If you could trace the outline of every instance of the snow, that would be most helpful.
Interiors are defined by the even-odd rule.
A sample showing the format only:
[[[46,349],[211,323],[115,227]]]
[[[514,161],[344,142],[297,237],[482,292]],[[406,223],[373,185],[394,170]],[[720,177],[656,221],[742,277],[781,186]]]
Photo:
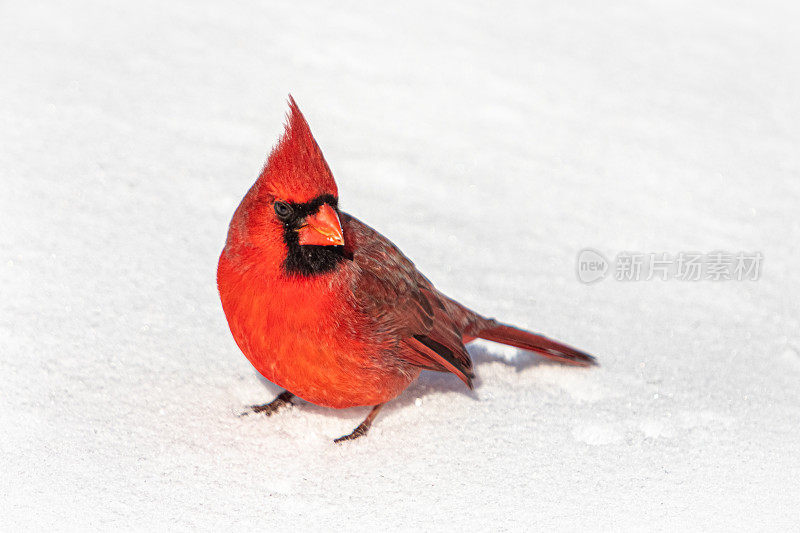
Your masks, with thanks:
[[[348,526],[391,529],[788,529],[800,523],[800,257],[796,248],[800,238],[800,71],[797,3],[785,2],[464,3],[271,5],[257,2],[75,2],[9,2],[0,7],[0,278],[1,428],[0,524],[6,529],[325,529]],[[451,375],[427,373],[382,412],[368,437],[339,447],[330,440],[354,429],[368,409],[334,411],[302,402],[270,418],[238,416],[246,405],[270,400],[279,390],[258,376],[231,339],[216,293],[215,269],[230,217],[281,131],[289,91],[298,100],[338,180],[342,206],[391,238],[443,291],[485,314],[540,331],[592,352],[603,366],[576,370],[488,343],[471,346],[479,380],[473,393]],[[757,251],[765,256],[761,280],[748,282],[602,281],[588,286],[575,279],[575,256],[587,246],[612,257],[618,252]]]

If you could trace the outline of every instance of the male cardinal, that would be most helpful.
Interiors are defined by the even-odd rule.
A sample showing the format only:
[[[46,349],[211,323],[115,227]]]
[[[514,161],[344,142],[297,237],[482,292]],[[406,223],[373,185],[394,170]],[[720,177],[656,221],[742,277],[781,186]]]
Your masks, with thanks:
[[[473,366],[465,345],[477,337],[532,351],[561,362],[581,366],[594,364],[593,356],[550,339],[481,316],[439,292],[385,236],[339,209],[337,186],[322,153],[294,99],[289,97],[290,109],[284,135],[272,151],[261,174],[234,212],[218,266],[217,279],[221,302],[233,336],[241,351],[264,377],[285,389],[273,402],[251,407],[252,411],[270,415],[297,396],[315,404],[336,408],[372,406],[371,412],[353,432],[334,441],[339,442],[365,435],[382,406],[405,390],[423,370],[451,372],[472,389]]]

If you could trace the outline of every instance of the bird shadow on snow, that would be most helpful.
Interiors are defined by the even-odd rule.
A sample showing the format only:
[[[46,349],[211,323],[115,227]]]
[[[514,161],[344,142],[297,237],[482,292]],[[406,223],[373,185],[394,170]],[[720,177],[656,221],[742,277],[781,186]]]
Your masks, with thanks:
[[[418,378],[399,396],[384,406],[384,414],[414,404],[418,398],[436,394],[458,393],[477,401],[479,397],[476,391],[481,388],[482,382],[479,370],[480,366],[493,363],[499,363],[513,368],[520,373],[530,368],[546,365],[559,366],[559,364],[531,352],[515,349],[512,357],[505,357],[481,344],[470,344],[468,348],[476,372],[473,381],[474,390],[468,389],[460,379],[453,374],[442,372],[423,371]],[[297,398],[293,400],[293,405],[307,412],[316,413],[347,420],[364,417],[366,407],[356,407],[344,409],[334,409],[313,404]],[[263,400],[255,403],[267,403],[281,393],[282,389],[259,374],[254,372],[267,392]],[[244,411],[247,406],[242,406]]]

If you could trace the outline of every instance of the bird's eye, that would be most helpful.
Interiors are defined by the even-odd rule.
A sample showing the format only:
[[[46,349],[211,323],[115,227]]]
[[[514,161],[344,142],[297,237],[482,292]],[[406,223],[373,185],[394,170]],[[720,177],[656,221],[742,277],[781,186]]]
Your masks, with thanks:
[[[274,209],[277,215],[281,220],[286,221],[292,215],[293,211],[292,207],[286,203],[281,201],[276,201],[274,204]]]

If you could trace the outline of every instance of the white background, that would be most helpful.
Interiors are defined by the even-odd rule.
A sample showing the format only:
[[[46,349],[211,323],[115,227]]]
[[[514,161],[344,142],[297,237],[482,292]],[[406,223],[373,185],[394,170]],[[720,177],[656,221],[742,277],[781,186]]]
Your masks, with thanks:
[[[292,7],[249,2],[80,2],[19,2],[0,5],[0,380],[0,524],[5,528],[220,528],[277,530],[361,525],[370,529],[672,528],[788,528],[800,522],[800,253],[800,78],[798,8],[795,2],[538,2],[379,6],[342,2]],[[427,373],[381,414],[368,438],[337,447],[330,440],[353,429],[367,409],[331,410],[302,403],[271,418],[237,416],[244,406],[269,400],[279,389],[259,378],[231,339],[216,293],[215,269],[230,217],[281,131],[289,91],[298,100],[338,180],[342,206],[392,239],[443,291],[485,314],[540,331],[595,353],[603,366],[589,370],[564,367],[488,343],[471,347],[479,378],[472,394],[454,376]],[[619,252],[758,251],[764,254],[762,278],[755,282],[577,282],[574,258],[587,245],[612,257]]]

